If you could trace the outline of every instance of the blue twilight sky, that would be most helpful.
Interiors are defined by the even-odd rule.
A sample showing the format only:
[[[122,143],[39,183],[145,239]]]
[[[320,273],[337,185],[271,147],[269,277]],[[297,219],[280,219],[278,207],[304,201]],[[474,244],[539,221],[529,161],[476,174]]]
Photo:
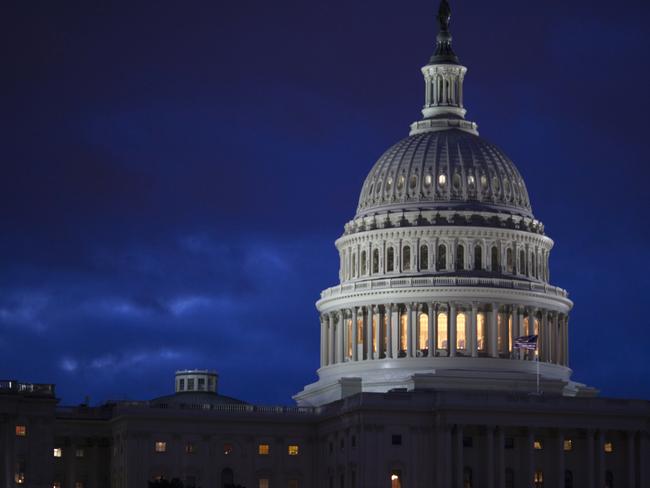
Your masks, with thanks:
[[[0,6],[0,107],[0,377],[56,384],[63,403],[77,403],[89,394],[93,403],[118,398],[145,399],[171,392],[173,372],[179,368],[212,368],[221,372],[220,391],[255,403],[291,403],[290,396],[314,379],[319,356],[319,323],[314,304],[321,290],[337,281],[338,258],[333,243],[354,213],[364,177],[384,150],[408,133],[408,125],[419,117],[423,91],[420,70],[434,48],[436,0],[182,2],[15,2]],[[500,1],[452,0],[454,47],[468,70],[465,95],[469,119],[478,122],[483,136],[501,146],[513,159],[526,180],[535,213],[557,244],[551,257],[552,282],[569,290],[576,305],[571,319],[571,358],[575,379],[601,388],[605,395],[650,398],[650,358],[647,347],[650,276],[650,181],[648,117],[650,106],[650,3],[645,0]]]

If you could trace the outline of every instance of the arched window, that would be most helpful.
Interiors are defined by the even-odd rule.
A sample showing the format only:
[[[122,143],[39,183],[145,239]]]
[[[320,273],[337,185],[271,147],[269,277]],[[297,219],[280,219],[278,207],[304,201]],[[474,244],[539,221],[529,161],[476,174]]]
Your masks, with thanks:
[[[447,349],[448,345],[448,316],[446,312],[440,312],[438,315],[437,340],[437,349]]]
[[[463,488],[473,488],[472,473],[472,469],[469,467],[465,467],[463,471]]]
[[[467,315],[463,312],[457,314],[456,327],[456,350],[467,350],[467,319],[466,321]]]
[[[436,267],[437,271],[446,270],[446,245],[442,244],[438,246],[437,258],[436,263]]]
[[[372,254],[373,258],[372,265],[372,271],[374,274],[379,273],[379,251],[378,249],[374,249]]]
[[[486,352],[486,314],[480,311],[477,315],[477,348],[479,352]]]
[[[420,248],[420,269],[423,270],[427,270],[429,269],[429,265],[428,260],[429,262],[428,251],[428,246],[426,245],[421,245]]]
[[[532,276],[537,278],[537,256],[535,252],[533,252],[531,258],[532,268],[531,273],[532,271]]]
[[[614,477],[613,472],[608,470],[605,474],[605,488],[614,488]]]
[[[393,272],[394,270],[394,248],[390,246],[387,250],[386,263],[386,272]]]
[[[464,270],[465,266],[464,265],[465,261],[464,256],[464,247],[463,245],[459,245],[457,246],[456,255],[456,270]]]
[[[543,488],[544,486],[544,476],[542,471],[535,471],[534,476],[534,487],[537,488]]]
[[[519,274],[525,275],[526,273],[526,255],[523,249],[520,251],[519,270]]]
[[[514,271],[513,252],[511,248],[508,248],[506,252],[507,270],[508,273],[514,273]]]
[[[361,262],[360,260],[361,268],[361,273],[360,273],[362,276],[366,274],[367,272],[367,260],[366,251],[362,251],[361,254]]]
[[[506,468],[505,473],[505,488],[515,488],[515,479],[514,470],[511,468]]]
[[[574,488],[573,476],[572,471],[568,470],[566,470],[564,474],[564,488]]]
[[[356,254],[353,254],[352,257],[352,276],[353,278],[357,276],[356,259]]]
[[[482,265],[482,248],[480,245],[476,245],[474,251],[474,269],[477,270],[481,270],[483,266]]]
[[[500,271],[499,268],[499,257],[498,248],[495,246],[493,246],[491,252],[491,271],[496,272]]]
[[[411,251],[410,246],[404,246],[403,250],[402,259],[402,270],[407,271],[411,269]]]

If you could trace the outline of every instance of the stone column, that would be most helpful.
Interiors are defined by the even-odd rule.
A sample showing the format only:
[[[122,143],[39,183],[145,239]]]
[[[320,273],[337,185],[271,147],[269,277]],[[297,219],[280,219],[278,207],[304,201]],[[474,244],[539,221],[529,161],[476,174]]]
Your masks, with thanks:
[[[473,302],[471,308],[470,331],[470,337],[471,357],[478,357],[477,330],[477,322],[478,306],[476,302]]]
[[[328,328],[328,365],[333,365],[335,360],[334,353],[334,328],[333,313],[327,314]]]
[[[435,323],[437,319],[436,307],[434,303],[430,303],[428,310],[428,345],[429,357],[435,357],[435,350],[436,346],[435,341],[435,332],[436,328]]]
[[[486,488],[494,488],[494,427],[488,425],[486,429],[485,463],[486,482],[485,484]]]
[[[324,318],[321,314],[320,319],[320,367],[326,366],[327,356],[326,344],[327,338],[327,331]]]
[[[392,304],[385,305],[386,321],[387,346],[386,356],[389,358],[394,358],[393,349],[393,322],[392,318],[393,312],[393,308]]]
[[[498,327],[497,315],[498,311],[498,306],[495,302],[491,305],[491,309],[488,316],[488,352],[489,356],[495,358],[499,356],[498,345],[497,339],[498,333],[497,327]]]
[[[355,305],[352,309],[352,361],[358,361],[358,325],[357,308]]]
[[[626,434],[627,447],[626,451],[627,459],[627,486],[633,488],[636,486],[635,453],[635,431],[628,431]]]
[[[405,304],[406,308],[407,319],[406,328],[407,357],[410,358],[414,357],[413,345],[412,336],[412,304],[410,303]]]
[[[456,305],[453,301],[449,304],[448,323],[448,339],[449,357],[456,357]]]
[[[336,337],[337,341],[336,350],[337,362],[340,363],[344,362],[344,356],[345,358],[344,349],[344,336],[345,332],[344,327],[344,313],[342,309],[338,313],[339,318],[337,328],[337,333]]]
[[[595,488],[595,480],[594,476],[595,472],[594,462],[595,464],[594,447],[594,430],[588,430],[586,434],[587,439],[586,462],[584,463],[587,473],[587,481],[586,488]]]
[[[372,348],[373,331],[374,313],[374,306],[369,304],[368,308],[368,318],[366,326],[365,335],[365,353],[364,358],[367,360],[371,360],[373,355]]]

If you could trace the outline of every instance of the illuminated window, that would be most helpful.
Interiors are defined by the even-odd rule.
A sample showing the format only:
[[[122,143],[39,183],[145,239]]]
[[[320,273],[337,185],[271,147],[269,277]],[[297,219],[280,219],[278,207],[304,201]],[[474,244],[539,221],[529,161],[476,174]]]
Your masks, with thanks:
[[[438,271],[442,270],[446,270],[446,246],[442,244],[438,246],[438,251],[436,261],[436,268]]]
[[[479,312],[477,315],[477,347],[478,351],[484,352],[486,349],[486,318],[485,313]]]
[[[364,343],[363,324],[363,316],[358,316],[357,323],[357,340],[358,344],[362,344]]]
[[[528,316],[526,316],[523,321],[523,327],[524,333],[525,335],[529,335],[531,334],[530,329],[530,321]]]
[[[603,448],[605,453],[610,453],[614,452],[613,443],[608,441],[609,442],[605,442]]]
[[[428,348],[428,314],[422,312],[419,316],[419,324],[418,345],[418,349],[423,350]]]
[[[84,488],[84,483],[79,481],[75,482],[75,488]]]
[[[53,482],[52,484],[52,488],[61,488],[61,483],[59,482]]]
[[[411,269],[410,263],[411,259],[411,251],[410,246],[406,246],[403,248],[402,261],[402,270],[407,271]]]
[[[387,194],[390,190],[391,190],[393,182],[393,181],[392,177],[389,177],[386,181],[386,186],[385,186]]]
[[[25,482],[25,476],[24,472],[16,472],[14,478],[16,484],[24,484]]]
[[[542,450],[543,448],[543,444],[541,440],[534,440],[534,449],[537,450]]]
[[[440,187],[445,187],[447,182],[447,178],[445,174],[440,174],[438,178],[438,183]]]
[[[258,488],[269,488],[269,479],[267,478],[260,478],[258,484]]]
[[[543,488],[544,480],[543,472],[541,471],[535,471],[534,476],[534,484],[535,488]]]
[[[573,443],[571,439],[566,439],[563,441],[564,451],[572,451],[573,449]]]
[[[15,430],[15,435],[19,437],[25,437],[27,434],[27,430],[25,425],[16,425]]]
[[[429,262],[428,253],[428,246],[424,245],[423,245],[421,246],[420,247],[420,269],[423,270],[427,270],[429,267],[428,260]]]
[[[400,351],[407,351],[407,333],[408,311],[404,310],[400,315],[399,343]]]
[[[227,443],[223,445],[223,451],[224,455],[231,455],[233,452],[233,445],[229,443]]]
[[[532,334],[537,335],[539,335],[540,322],[538,318],[535,317],[533,320],[533,325],[534,323]]]
[[[401,174],[398,178],[397,183],[397,189],[399,190],[403,189],[405,182],[405,177],[402,175]]]
[[[456,332],[457,335],[456,340],[456,348],[459,350],[466,350],[466,313],[457,313]]]
[[[299,484],[298,480],[294,479],[290,479],[288,483],[288,488],[299,488]]]
[[[473,175],[469,175],[467,179],[469,188],[472,189],[474,189],[475,185],[475,178]]]
[[[390,476],[391,484],[391,488],[402,488],[401,477],[401,472],[396,470],[391,472],[391,478]]]
[[[289,445],[288,448],[288,455],[291,456],[295,456],[299,455],[299,446],[297,445]]]
[[[426,174],[424,180],[425,187],[429,188],[432,184],[432,177],[430,174]]]
[[[372,327],[372,350],[375,354],[377,352],[378,340],[378,322],[379,318],[378,314],[373,314]]]
[[[437,340],[437,349],[447,349],[448,343],[448,315],[444,312],[438,314]]]
[[[155,444],[155,452],[159,453],[163,453],[166,452],[166,442],[162,441],[156,441]]]
[[[393,272],[394,270],[394,248],[390,246],[387,250],[387,256],[386,271],[389,272]]]
[[[346,319],[345,324],[346,322],[346,326],[347,346],[347,357],[352,357],[352,320],[350,319]]]
[[[78,458],[83,458],[85,455],[84,449],[82,448],[77,448],[75,451],[75,457]]]
[[[488,181],[486,176],[485,175],[481,175],[480,180],[481,189],[484,191],[487,190],[488,186]]]
[[[193,454],[196,452],[196,448],[194,443],[190,442],[187,442],[185,446],[185,452],[188,454]]]
[[[261,455],[269,455],[270,451],[270,446],[267,444],[259,444],[258,447],[258,454]]]
[[[57,458],[61,458],[62,456],[62,449],[60,448],[54,448],[53,451],[53,457]]]

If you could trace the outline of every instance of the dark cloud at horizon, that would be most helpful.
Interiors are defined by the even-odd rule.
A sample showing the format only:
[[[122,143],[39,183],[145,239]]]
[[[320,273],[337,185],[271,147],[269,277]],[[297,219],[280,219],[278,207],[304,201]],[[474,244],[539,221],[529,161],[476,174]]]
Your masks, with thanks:
[[[291,403],[290,396],[315,378],[319,354],[318,319],[314,304],[321,290],[337,282],[338,258],[333,242],[353,215],[364,178],[383,151],[408,133],[408,125],[419,117],[422,96],[420,68],[434,49],[436,2],[264,2],[175,4],[174,2],[93,5],[13,2],[3,6],[0,29],[3,70],[1,79],[0,278],[0,377],[55,383],[64,404],[118,398],[148,398],[169,393],[174,370],[192,367],[218,369],[223,393],[260,403]],[[643,341],[645,292],[650,286],[648,161],[649,64],[645,61],[650,43],[650,4],[636,0],[619,1],[615,10],[605,1],[453,2],[454,47],[469,70],[465,84],[468,118],[479,123],[480,134],[505,149],[524,176],[535,212],[556,244],[551,256],[551,282],[569,290],[576,305],[571,317],[571,366],[576,380],[601,388],[604,395],[650,398],[650,361]]]

